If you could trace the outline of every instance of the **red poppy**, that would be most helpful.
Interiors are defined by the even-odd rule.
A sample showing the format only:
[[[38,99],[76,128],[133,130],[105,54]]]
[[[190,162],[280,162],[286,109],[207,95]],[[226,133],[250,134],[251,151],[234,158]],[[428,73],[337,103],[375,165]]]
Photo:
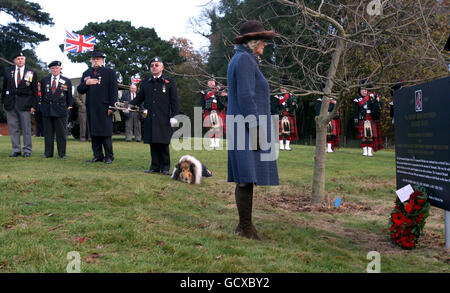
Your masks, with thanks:
[[[398,213],[396,213],[392,215],[392,221],[393,221],[395,225],[400,226],[406,219],[406,217],[400,212]]]
[[[413,204],[409,203],[405,206],[405,209],[407,213],[411,213],[411,212],[413,209]]]

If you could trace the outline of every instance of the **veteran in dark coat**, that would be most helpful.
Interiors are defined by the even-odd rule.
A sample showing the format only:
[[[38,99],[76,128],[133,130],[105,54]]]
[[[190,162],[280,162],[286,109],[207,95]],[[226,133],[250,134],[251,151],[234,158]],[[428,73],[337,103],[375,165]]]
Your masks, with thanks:
[[[150,62],[150,69],[153,76],[144,80],[136,97],[130,104],[139,106],[144,102],[144,108],[148,110],[148,114],[144,122],[144,143],[150,144],[151,158],[151,164],[149,170],[144,171],[147,173],[162,173],[169,176],[170,166],[170,154],[169,145],[173,133],[172,128],[177,122],[173,117],[179,114],[179,106],[177,88],[174,80],[164,75],[163,72],[164,68],[163,61],[160,57],[153,57]]]
[[[272,132],[269,85],[259,68],[258,58],[262,55],[267,39],[272,39],[275,35],[275,31],[265,31],[260,21],[252,20],[243,24],[240,29],[240,35],[235,38],[236,52],[229,64],[227,74],[228,90],[227,132],[229,136],[228,141],[228,181],[236,183],[235,197],[239,216],[239,223],[235,232],[245,237],[253,239],[260,239],[251,220],[254,185],[279,185],[276,156],[268,156],[268,153],[275,150],[275,138]],[[240,124],[229,121],[243,115],[247,122],[244,131],[240,134],[238,130]],[[254,128],[259,129],[259,137],[256,149],[250,146],[247,142],[255,141]],[[267,152],[261,143],[265,140],[271,144]],[[239,149],[239,142],[245,142],[245,149]]]
[[[54,151],[54,146],[55,134],[59,158],[65,159],[66,151],[67,129],[67,119],[68,111],[73,107],[72,87],[71,80],[61,75],[61,61],[53,61],[48,66],[52,73],[41,80],[41,107],[44,123],[44,133],[45,147],[44,158],[48,158],[53,157]]]
[[[4,75],[2,95],[2,101],[3,109],[6,113],[7,120],[10,137],[12,144],[12,152],[9,157],[16,157],[22,155],[22,150],[24,157],[30,157],[32,152],[32,145],[31,116],[36,110],[39,97],[38,93],[37,74],[26,66],[26,58],[22,52],[18,52],[13,59],[15,65],[5,69]],[[21,132],[23,136],[23,150],[21,148]]]
[[[118,98],[118,84],[115,70],[103,67],[105,56],[101,51],[94,51],[91,57],[92,67],[85,71],[82,76],[80,85],[77,88],[79,94],[86,94],[86,110],[88,125],[91,135],[91,141],[94,158],[87,162],[104,162],[110,165],[114,159],[112,141],[113,128],[112,115],[113,111],[109,109],[109,105],[113,107]],[[103,148],[105,152],[103,155]]]

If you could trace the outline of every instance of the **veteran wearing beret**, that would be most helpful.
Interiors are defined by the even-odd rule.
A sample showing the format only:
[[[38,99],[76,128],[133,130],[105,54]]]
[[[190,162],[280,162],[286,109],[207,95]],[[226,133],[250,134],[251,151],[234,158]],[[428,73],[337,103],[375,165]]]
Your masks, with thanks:
[[[73,107],[72,87],[71,80],[61,75],[62,65],[60,61],[53,61],[48,66],[52,73],[41,80],[41,109],[44,121],[44,133],[45,147],[44,158],[51,158],[54,154],[54,141],[56,136],[58,155],[60,159],[65,159],[66,153],[67,125],[67,119],[68,111]]]
[[[164,175],[169,175],[170,167],[170,153],[169,146],[172,134],[172,128],[177,122],[174,117],[179,114],[179,107],[177,90],[175,81],[163,74],[164,67],[163,60],[156,56],[151,59],[150,64],[151,77],[144,80],[136,97],[130,104],[135,105],[140,105],[144,102],[144,108],[148,110],[148,115],[144,121],[144,143],[150,144],[151,160],[151,164],[149,169],[144,172],[148,173],[161,173]]]
[[[118,98],[118,85],[116,73],[113,69],[104,67],[106,57],[101,51],[95,50],[91,56],[91,67],[83,73],[80,84],[77,88],[78,94],[86,94],[86,110],[88,125],[91,135],[91,143],[94,157],[86,162],[103,162],[110,165],[114,161],[112,140],[113,128],[112,115],[113,111],[109,109],[109,105],[113,107]]]
[[[23,52],[18,52],[13,59],[15,65],[5,69],[4,75],[2,95],[2,103],[3,109],[6,113],[8,128],[12,145],[12,152],[9,157],[17,157],[23,154],[23,157],[30,157],[32,152],[32,145],[31,116],[37,107],[38,97],[37,74],[25,65],[26,58]],[[23,150],[21,147],[21,132],[23,136]]]

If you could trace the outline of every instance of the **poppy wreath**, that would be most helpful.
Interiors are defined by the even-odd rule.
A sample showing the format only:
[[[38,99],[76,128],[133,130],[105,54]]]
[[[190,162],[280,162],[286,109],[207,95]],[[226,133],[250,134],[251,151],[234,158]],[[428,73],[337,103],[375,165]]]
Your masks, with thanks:
[[[402,203],[398,197],[396,198],[395,207],[391,213],[390,222],[390,232],[391,240],[394,244],[399,246],[404,249],[411,249],[415,248],[421,235],[422,235],[425,224],[425,220],[429,215],[430,204],[427,199],[427,195],[425,189],[422,187],[415,186],[413,194],[411,194],[410,199]]]

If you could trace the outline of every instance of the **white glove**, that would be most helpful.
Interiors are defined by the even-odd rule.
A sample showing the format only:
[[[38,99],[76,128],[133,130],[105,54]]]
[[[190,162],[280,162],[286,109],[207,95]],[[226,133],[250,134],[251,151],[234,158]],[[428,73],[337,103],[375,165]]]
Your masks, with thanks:
[[[177,127],[175,126],[179,123],[178,122],[175,118],[170,118],[170,123],[171,127]]]
[[[125,109],[127,110],[123,110],[123,113],[128,114],[130,112],[129,109]]]

